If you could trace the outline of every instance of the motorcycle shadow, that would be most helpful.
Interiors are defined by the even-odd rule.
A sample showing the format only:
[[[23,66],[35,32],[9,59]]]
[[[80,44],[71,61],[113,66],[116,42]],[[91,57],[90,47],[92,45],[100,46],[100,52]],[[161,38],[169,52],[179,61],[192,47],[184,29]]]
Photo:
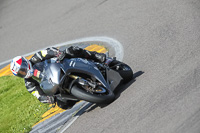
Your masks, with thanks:
[[[135,73],[134,73],[132,78],[129,82],[120,84],[121,85],[118,85],[114,91],[115,97],[116,99],[115,100],[119,98],[122,92],[126,90],[128,87],[129,89],[129,85],[130,86],[135,82],[137,77],[141,76],[144,72],[143,71],[139,71]]]
[[[115,99],[112,103],[117,100],[120,96],[122,92],[123,92],[127,89],[135,82],[137,77],[141,76],[144,72],[143,71],[139,71],[135,73],[134,73],[132,78],[129,82],[125,83],[122,83],[118,85],[114,91],[115,97]],[[98,107],[103,108],[109,105],[110,104],[94,104],[86,111],[89,112],[93,110]]]

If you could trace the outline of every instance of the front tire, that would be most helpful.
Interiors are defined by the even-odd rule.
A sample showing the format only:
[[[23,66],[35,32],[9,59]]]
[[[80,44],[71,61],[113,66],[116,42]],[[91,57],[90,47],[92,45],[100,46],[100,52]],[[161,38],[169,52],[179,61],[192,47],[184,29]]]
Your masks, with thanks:
[[[81,86],[81,85],[74,84],[71,89],[71,93],[78,98],[78,99],[87,101],[93,103],[109,104],[110,103],[113,101],[114,101],[115,97],[114,93],[110,90],[106,89],[107,90],[106,94],[97,94],[88,92],[84,89]]]

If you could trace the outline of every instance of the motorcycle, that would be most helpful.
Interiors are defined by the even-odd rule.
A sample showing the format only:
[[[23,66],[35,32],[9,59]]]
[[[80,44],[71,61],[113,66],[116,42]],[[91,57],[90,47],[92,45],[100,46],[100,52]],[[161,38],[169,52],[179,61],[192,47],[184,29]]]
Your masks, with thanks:
[[[112,66],[107,65],[104,63],[100,63],[85,59],[81,58],[75,58],[67,59],[67,58],[62,61],[53,63],[49,60],[45,60],[43,63],[43,72],[44,78],[40,82],[40,86],[45,94],[51,96],[55,96],[57,100],[63,103],[67,103],[67,101],[71,100],[76,102],[80,100],[84,100],[93,103],[99,103],[108,104],[114,101],[115,97],[114,91],[117,86],[122,82],[127,82],[131,80],[133,76],[132,69],[126,64],[121,62],[114,59],[116,63]],[[39,66],[41,67],[41,63]]]

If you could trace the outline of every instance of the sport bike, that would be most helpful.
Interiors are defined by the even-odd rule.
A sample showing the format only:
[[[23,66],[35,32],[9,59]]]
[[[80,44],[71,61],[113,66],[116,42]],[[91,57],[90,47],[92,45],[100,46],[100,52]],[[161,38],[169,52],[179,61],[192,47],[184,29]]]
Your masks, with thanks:
[[[113,59],[116,63],[111,66],[106,65],[105,63],[101,63],[95,62],[91,60],[79,58],[72,58],[70,59],[65,59],[60,62],[53,62],[50,60],[46,60],[43,62],[43,72],[44,78],[40,82],[40,86],[44,93],[50,96],[54,96],[63,103],[65,103],[69,100],[79,101],[80,100],[84,100],[93,103],[100,103],[107,104],[112,102],[115,98],[114,90],[120,83],[129,81],[132,79],[133,75],[132,69],[126,64],[116,60],[117,59]],[[41,68],[41,64],[37,65]]]

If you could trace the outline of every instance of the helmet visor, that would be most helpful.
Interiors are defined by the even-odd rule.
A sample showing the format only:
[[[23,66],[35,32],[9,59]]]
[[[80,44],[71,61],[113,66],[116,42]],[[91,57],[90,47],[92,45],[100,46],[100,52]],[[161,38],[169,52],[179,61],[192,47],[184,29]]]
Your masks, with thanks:
[[[17,74],[17,76],[23,78],[27,75],[29,66],[28,65],[28,61],[27,63],[26,59],[22,58],[22,63],[19,70]]]

